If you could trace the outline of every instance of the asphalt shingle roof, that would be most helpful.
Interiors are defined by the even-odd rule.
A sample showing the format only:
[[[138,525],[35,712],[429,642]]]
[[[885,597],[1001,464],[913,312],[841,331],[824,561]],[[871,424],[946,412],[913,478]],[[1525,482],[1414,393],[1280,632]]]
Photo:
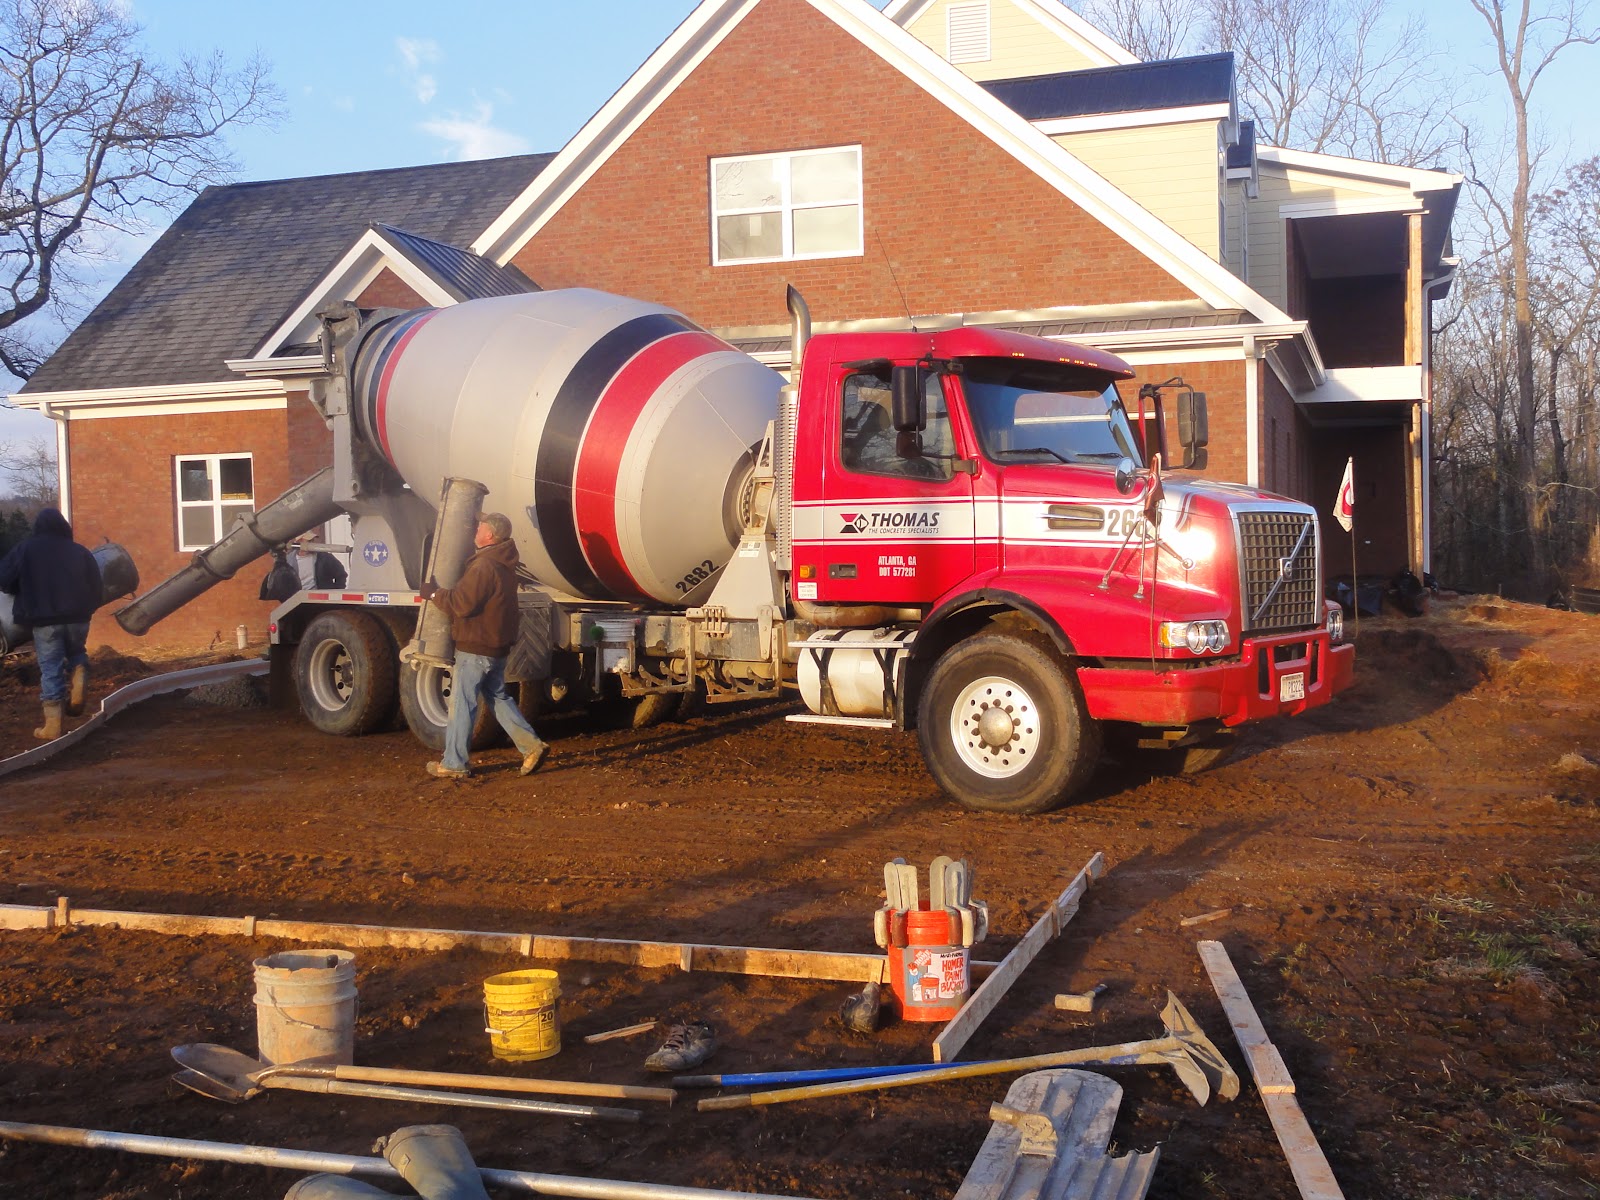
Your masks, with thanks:
[[[224,360],[248,356],[372,222],[384,222],[437,242],[464,246],[483,231],[555,156],[543,154],[214,187],[203,192],[33,375],[23,390],[28,393],[168,385],[234,379]]]
[[[1228,102],[1232,96],[1233,62],[1231,53],[1218,53],[984,83],[986,90],[1029,121],[1172,108]]]
[[[460,300],[520,294],[540,289],[514,264],[502,267],[467,250],[377,222],[374,226],[399,250],[436,279]]]

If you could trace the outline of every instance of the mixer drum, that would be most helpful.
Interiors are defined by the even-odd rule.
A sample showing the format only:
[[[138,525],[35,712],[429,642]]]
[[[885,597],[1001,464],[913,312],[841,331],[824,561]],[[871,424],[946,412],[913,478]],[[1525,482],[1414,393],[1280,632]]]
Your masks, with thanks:
[[[667,308],[584,288],[494,298],[402,314],[365,332],[353,361],[353,400],[360,434],[384,455],[417,494],[432,502],[446,477],[474,478],[490,488],[484,507],[509,515],[524,565],[542,582],[583,598],[677,602],[727,562],[739,540],[741,499],[755,448],[777,412],[781,376]]]

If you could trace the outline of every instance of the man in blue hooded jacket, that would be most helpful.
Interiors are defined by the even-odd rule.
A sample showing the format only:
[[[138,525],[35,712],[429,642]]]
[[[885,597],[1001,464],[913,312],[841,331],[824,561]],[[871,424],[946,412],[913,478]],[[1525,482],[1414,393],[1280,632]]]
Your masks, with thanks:
[[[32,627],[45,723],[34,731],[34,737],[48,741],[61,735],[63,716],[81,714],[86,697],[88,666],[86,643],[91,616],[103,599],[100,569],[91,552],[74,541],[70,524],[59,510],[46,506],[35,518],[32,535],[13,548],[0,563],[0,590],[15,596],[13,616],[17,623]]]

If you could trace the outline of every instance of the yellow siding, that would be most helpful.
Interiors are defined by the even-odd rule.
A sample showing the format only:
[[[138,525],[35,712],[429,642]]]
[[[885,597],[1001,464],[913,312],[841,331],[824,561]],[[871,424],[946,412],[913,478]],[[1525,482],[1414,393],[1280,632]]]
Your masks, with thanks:
[[[1248,261],[1243,251],[1248,233],[1247,226],[1251,202],[1246,197],[1244,180],[1227,181],[1224,190],[1225,214],[1225,243],[1222,263],[1231,272],[1246,282],[1250,282],[1250,271],[1255,264]]]
[[[1091,56],[1075,43],[1062,38],[1054,25],[1047,26],[1009,0],[990,0],[991,59],[987,62],[957,64],[958,68],[975,80],[1003,79],[1081,70],[1105,65],[1103,59]],[[946,10],[952,2],[960,4],[964,0],[936,0],[907,27],[909,32],[942,57],[948,58]]]
[[[1259,170],[1259,198],[1249,203],[1249,254],[1250,282],[1260,294],[1281,308],[1288,309],[1284,221],[1279,211],[1281,205],[1335,199],[1364,200],[1376,196],[1409,195],[1408,189],[1379,183],[1337,182],[1325,174],[1303,171],[1263,162]]]
[[[1219,256],[1219,122],[1214,120],[1055,136],[1056,142],[1214,259]]]

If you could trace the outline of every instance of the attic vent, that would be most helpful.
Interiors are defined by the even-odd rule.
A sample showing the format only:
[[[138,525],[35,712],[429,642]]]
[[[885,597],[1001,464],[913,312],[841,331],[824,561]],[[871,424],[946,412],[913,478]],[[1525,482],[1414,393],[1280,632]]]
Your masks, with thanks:
[[[991,56],[989,0],[979,0],[974,3],[952,4],[947,9],[948,60],[953,64],[988,62]]]

